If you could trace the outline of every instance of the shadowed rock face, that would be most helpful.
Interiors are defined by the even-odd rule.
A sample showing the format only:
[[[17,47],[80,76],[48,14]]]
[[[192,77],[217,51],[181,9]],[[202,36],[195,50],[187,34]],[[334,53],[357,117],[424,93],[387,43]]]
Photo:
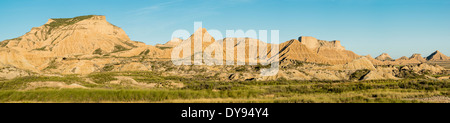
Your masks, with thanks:
[[[449,60],[449,57],[445,55],[439,51],[435,51],[435,52],[428,56],[427,59],[427,60],[434,61],[438,61]]]

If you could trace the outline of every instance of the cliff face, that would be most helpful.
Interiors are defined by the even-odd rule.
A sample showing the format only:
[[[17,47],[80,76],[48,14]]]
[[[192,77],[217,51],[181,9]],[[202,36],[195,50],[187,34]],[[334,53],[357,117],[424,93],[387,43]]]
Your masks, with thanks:
[[[90,15],[71,18],[67,18],[49,19],[48,22],[41,26],[32,28],[29,32],[17,38],[0,42],[0,51],[2,55],[0,62],[4,66],[14,66],[20,69],[30,70],[34,72],[38,72],[46,68],[51,66],[54,61],[63,57],[69,57],[95,54],[100,55],[109,54],[133,49],[139,46],[143,46],[146,44],[131,41],[124,31],[124,30],[107,22],[105,16]]]
[[[291,60],[296,60],[310,62],[314,62],[326,64],[344,64],[352,61],[360,57],[360,56],[356,54],[351,51],[345,50],[345,48],[341,45],[340,41],[329,41],[317,40],[316,38],[303,36],[297,40],[293,40],[280,44],[280,48],[282,54],[287,54],[285,55],[280,55],[280,59]]]
[[[294,39],[287,42],[280,44],[280,56],[279,56],[281,61],[285,61],[292,60],[308,62],[321,63],[326,63],[328,62],[327,58],[320,56],[319,55],[317,52],[315,52],[309,48],[308,49],[308,45],[306,45],[297,40]],[[311,48],[312,46],[312,45],[310,46]]]
[[[345,50],[345,47],[342,46],[340,42],[341,41],[329,41],[319,40],[313,37],[305,36],[301,36],[303,37],[299,37],[299,41],[307,47],[312,50],[317,50],[321,48],[327,48],[337,50]]]
[[[92,54],[95,50],[100,49],[104,52],[112,52],[120,47],[122,48],[131,49],[133,46],[134,42],[131,42],[129,38],[122,29],[107,22],[105,16],[100,16],[90,15],[88,16],[83,16],[72,18],[49,19],[47,23],[39,27],[32,28],[31,31],[22,36],[5,42],[2,46],[9,48],[21,48],[30,51],[48,51],[57,56],[84,54]]]
[[[223,60],[228,59],[234,56],[234,60],[236,63],[239,62],[251,63],[260,62],[256,59],[253,59],[249,56],[264,57],[269,58],[269,62],[273,62],[274,57],[279,57],[279,60],[284,61],[299,61],[316,63],[327,64],[345,64],[354,60],[361,57],[351,51],[346,50],[340,43],[340,41],[328,41],[318,40],[312,37],[300,37],[298,41],[294,39],[280,44],[270,44],[260,41],[256,39],[246,38],[240,38],[228,37],[224,39],[216,40],[210,36],[206,29],[201,28],[197,30],[191,37],[183,41],[189,43],[180,43],[180,41],[176,41],[179,47],[185,47],[185,45],[190,45],[191,49],[191,55],[194,56],[201,53],[198,51],[194,51],[194,47],[199,46],[194,44],[194,37],[199,36],[198,39],[203,39],[201,40],[202,48],[201,46],[202,51],[207,50],[207,47],[213,47],[218,48],[223,50]],[[265,51],[263,55],[255,51],[250,50],[250,46],[258,48],[260,43],[266,45],[268,49],[260,49]],[[171,50],[166,50],[171,52],[174,46],[170,46],[166,44],[175,44],[174,41],[170,41],[164,45],[157,45],[163,47],[167,47]],[[278,47],[278,51],[277,55],[272,56],[271,52],[275,50],[273,46]],[[234,43],[231,49],[227,47],[227,43]],[[244,53],[245,51],[245,56],[238,56]],[[251,43],[251,41],[255,41],[257,43]],[[245,61],[243,60],[245,57]]]
[[[168,42],[164,45],[158,45],[161,46],[172,47],[168,44],[174,45],[173,48],[166,50],[169,55],[171,51],[178,52],[182,55],[184,53],[178,48],[186,48],[191,50],[191,54],[187,56],[183,56],[184,58],[188,57],[192,57],[192,59],[201,58],[204,62],[208,61],[208,63],[215,62],[221,60],[223,64],[255,64],[261,62],[255,57],[270,57],[271,55],[265,53],[272,47],[264,42],[262,42],[256,39],[237,37],[229,37],[222,39],[217,40],[209,34],[209,32],[204,28],[198,28],[188,39],[181,41],[173,41],[177,39]],[[260,44],[268,45],[267,46],[268,49],[260,49],[264,50],[264,54],[260,54],[257,52]],[[207,55],[211,58],[205,58],[204,56],[207,53],[212,53]],[[220,57],[215,55],[222,55]],[[250,49],[254,47],[256,49]],[[200,59],[196,61],[201,61]]]
[[[34,72],[38,72],[38,69],[31,63],[27,60],[21,52],[15,49],[0,48],[0,68],[4,67],[8,67],[12,66],[20,69],[33,71]]]
[[[448,57],[437,51],[425,59],[419,54],[415,54],[411,58],[403,57],[395,61],[387,54],[383,54],[375,59],[370,56],[362,57],[346,49],[341,45],[340,41],[325,41],[305,36],[278,44],[270,44],[255,39],[239,37],[229,37],[222,39],[216,39],[210,35],[206,29],[200,28],[193,33],[188,39],[174,39],[163,45],[152,46],[139,42],[131,41],[122,29],[107,22],[105,16],[90,15],[71,18],[50,19],[47,23],[39,27],[32,28],[30,32],[17,38],[0,42],[0,70],[9,71],[0,74],[0,78],[11,78],[30,75],[29,71],[39,74],[89,74],[93,72],[116,71],[157,71],[167,74],[178,75],[184,71],[186,66],[175,66],[171,62],[174,53],[179,53],[184,58],[190,58],[191,63],[223,60],[223,64],[233,61],[237,65],[249,64],[254,65],[263,62],[274,62],[278,57],[281,62],[281,66],[286,68],[271,78],[284,77],[305,80],[316,78],[323,80],[340,80],[348,78],[348,74],[356,70],[365,69],[373,71],[365,79],[392,78],[390,71],[394,68],[383,69],[376,65],[395,65],[420,64],[432,60],[448,60]],[[229,66],[216,66],[200,71],[208,71],[200,74],[211,74],[222,73],[221,69],[234,70],[235,65]],[[180,50],[180,46],[191,50],[190,54],[184,54],[184,49]],[[210,53],[211,58],[206,58],[204,53]],[[260,49],[262,45],[267,45],[266,49]],[[425,70],[433,68],[425,66]],[[438,72],[442,69],[437,69],[433,72]],[[186,77],[193,74],[186,73]],[[225,79],[231,77],[224,75]],[[175,67],[181,68],[174,71]]]

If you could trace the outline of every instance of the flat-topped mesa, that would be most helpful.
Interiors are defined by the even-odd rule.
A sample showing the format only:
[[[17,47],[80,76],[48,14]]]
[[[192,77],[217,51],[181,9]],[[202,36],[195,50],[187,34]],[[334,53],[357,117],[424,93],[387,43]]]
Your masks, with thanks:
[[[436,51],[427,57],[427,60],[432,61],[437,61],[450,60],[450,58],[439,51],[438,50]]]
[[[382,61],[393,61],[394,59],[389,55],[390,54],[384,53],[379,56],[374,59],[376,59]]]
[[[301,36],[300,38],[299,36],[299,41],[307,47],[312,50],[315,50],[319,48],[329,48],[339,50],[345,50],[345,47],[342,46],[340,41],[336,40],[332,41],[329,41],[319,40],[313,37],[307,36]]]
[[[9,40],[7,44],[1,46],[13,48],[14,47],[24,49],[30,51],[48,51],[53,52],[56,56],[60,56],[80,54],[90,54],[99,49],[105,53],[112,52],[116,50],[119,46],[119,49],[130,49],[133,47],[133,43],[122,29],[107,22],[105,16],[93,15],[89,15],[85,16],[81,16],[72,18],[55,18],[51,19],[45,24],[39,27],[32,28],[31,31],[20,37],[15,39]]]
[[[54,22],[57,22],[61,24],[61,25],[66,24],[74,24],[80,21],[87,20],[97,20],[106,21],[106,16],[100,15],[88,15],[84,16],[80,16],[72,18],[53,18],[49,19],[47,23],[45,24],[50,24]]]
[[[326,58],[327,60],[326,64],[344,64],[352,61],[358,58],[362,56],[360,56],[351,51],[346,50],[344,49],[346,48],[341,45],[340,41],[334,40],[336,41],[331,41],[317,40],[316,38],[305,36],[301,36],[299,41],[309,49],[314,52],[318,55]]]
[[[341,45],[340,41],[328,41],[318,40],[313,37],[304,36],[300,36],[298,40],[291,40],[287,42],[280,44],[280,60],[284,61],[288,61],[292,60],[308,62],[327,64],[345,64],[354,60],[360,57],[360,56],[351,51],[345,50],[345,48]]]

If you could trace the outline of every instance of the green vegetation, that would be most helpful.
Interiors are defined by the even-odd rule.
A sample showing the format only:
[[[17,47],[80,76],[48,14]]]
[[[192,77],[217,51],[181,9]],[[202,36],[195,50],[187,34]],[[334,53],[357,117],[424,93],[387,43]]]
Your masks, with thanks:
[[[171,47],[156,47],[162,50],[173,48]]]
[[[65,26],[74,24],[83,20],[88,19],[96,15],[87,15],[85,16],[81,16],[73,18],[57,18],[53,19],[54,21],[48,24],[45,24],[50,27],[47,33],[50,34],[52,30],[61,26]]]
[[[450,80],[435,80],[419,79],[356,81],[292,81],[288,80],[266,81],[219,81],[215,78],[210,78],[200,75],[192,77],[170,76],[164,76],[160,73],[144,71],[137,72],[110,72],[94,73],[84,77],[78,75],[74,75],[59,77],[39,77],[33,76],[0,81],[0,102],[110,102],[173,102],[177,103],[192,102],[254,103],[412,103],[435,102],[444,102],[450,100]],[[49,81],[63,82],[69,84],[76,83],[91,89],[65,89],[43,88],[25,91],[20,89],[26,88],[27,83],[32,82],[44,82]],[[153,88],[143,88],[108,83],[117,80],[119,76],[133,79],[137,82],[156,86]],[[176,83],[183,86],[175,87],[164,86],[169,85]],[[366,73],[362,69],[359,73]]]
[[[61,77],[53,76],[31,76],[16,78],[11,80],[3,81],[5,82],[0,82],[0,90],[6,90],[21,89],[25,88],[27,85],[25,84],[32,82],[43,82],[50,81],[65,82],[66,84],[70,84],[76,82],[82,82],[84,81],[80,78],[76,76],[72,75],[68,75],[66,76]]]
[[[123,43],[131,47],[135,48],[138,47],[133,44],[129,42],[126,41],[124,42]]]
[[[8,44],[10,40],[7,40],[0,42],[0,47],[4,47]]]
[[[217,97],[226,98],[257,97],[259,92],[245,91],[235,91],[223,92],[201,91],[179,90],[109,90],[101,89],[91,90],[69,89],[58,90],[57,94],[54,90],[38,90],[21,92],[13,91],[0,91],[0,102],[22,101],[43,102],[154,102],[167,100],[182,99],[215,98]]]
[[[70,25],[74,24],[83,20],[88,19],[96,15],[87,15],[85,16],[81,16],[73,18],[58,18],[52,19],[55,21],[48,24],[46,24],[52,28],[57,28],[61,26]]]
[[[104,66],[102,70],[105,71],[107,71],[108,72],[113,70],[114,69],[114,65],[110,64],[108,64]]]
[[[404,78],[414,79],[425,78],[425,77],[426,76],[422,75],[416,73],[412,70],[402,70],[401,69],[400,74],[397,75],[397,77]]]
[[[150,53],[150,49],[149,51],[148,49],[144,51],[139,54],[140,56],[143,55],[148,55]]]
[[[41,51],[45,51],[47,46],[44,46],[44,47],[33,49],[34,50]]]
[[[116,80],[118,79],[114,78],[115,73],[114,75],[114,73],[95,73],[88,76],[88,78],[89,78],[94,82],[98,84],[104,84],[104,83]]]
[[[22,38],[20,37],[16,38],[10,40],[22,40]]]
[[[101,48],[96,49],[93,53],[94,54],[102,55],[103,54],[103,50],[102,52]]]
[[[362,80],[364,76],[368,74],[370,71],[371,70],[365,69],[361,70],[358,70],[350,75],[350,80]]]
[[[116,45],[115,44],[114,49],[112,53],[114,53],[123,51],[130,50],[126,48],[121,45]]]
[[[17,38],[4,40],[5,41],[0,41],[0,47],[4,47],[10,43],[10,41],[14,40],[19,41],[23,39],[20,37]]]
[[[431,76],[436,78],[449,76],[450,78],[450,75],[448,74],[444,74],[440,75],[431,75]]]
[[[260,71],[262,69],[267,69],[271,67],[271,64],[266,65],[258,64],[255,66],[254,67],[255,72],[256,71]]]
[[[48,64],[50,65],[43,69],[45,70],[43,71],[53,69],[57,69],[57,65],[55,60],[53,60]]]
[[[236,67],[235,70],[237,72],[243,72],[247,71],[247,70],[246,66],[242,65],[243,66]]]

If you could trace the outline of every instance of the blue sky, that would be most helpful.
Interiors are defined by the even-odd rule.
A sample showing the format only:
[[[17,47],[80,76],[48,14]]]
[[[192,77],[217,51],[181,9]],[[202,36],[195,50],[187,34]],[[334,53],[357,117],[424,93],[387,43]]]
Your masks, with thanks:
[[[109,22],[124,29],[132,40],[141,41],[151,45],[168,42],[174,30],[185,29],[193,33],[194,21],[202,21],[205,29],[216,29],[220,31],[240,29],[245,30],[280,30],[280,41],[283,42],[292,39],[296,39],[300,36],[312,36],[322,40],[340,40],[345,47],[361,55],[371,55],[375,57],[384,52],[388,53],[395,58],[403,56],[410,56],[414,53],[420,53],[426,56],[438,49],[445,54],[450,56],[450,1],[446,0],[171,0],[47,0],[0,0],[0,40],[15,38],[27,32],[33,27],[41,26],[50,18],[63,18],[94,14],[107,16]]]

